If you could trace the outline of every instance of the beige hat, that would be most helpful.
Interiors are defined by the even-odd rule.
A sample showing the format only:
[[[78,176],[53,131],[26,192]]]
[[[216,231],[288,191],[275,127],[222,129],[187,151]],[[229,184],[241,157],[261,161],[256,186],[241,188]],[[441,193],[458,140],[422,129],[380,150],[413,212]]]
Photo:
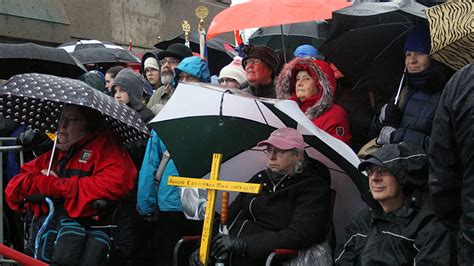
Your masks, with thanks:
[[[151,68],[155,69],[160,70],[157,60],[153,57],[149,57],[145,60],[144,65],[144,69]]]
[[[242,66],[242,58],[237,56],[236,56],[232,62],[220,70],[219,79],[224,78],[231,78],[236,80],[239,84],[239,85],[243,85],[247,80],[245,71]]]

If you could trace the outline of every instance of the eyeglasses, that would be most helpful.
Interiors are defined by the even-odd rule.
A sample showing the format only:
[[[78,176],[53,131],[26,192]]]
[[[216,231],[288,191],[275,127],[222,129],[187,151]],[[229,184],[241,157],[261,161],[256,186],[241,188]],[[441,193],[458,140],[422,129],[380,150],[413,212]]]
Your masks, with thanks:
[[[63,119],[59,122],[60,126],[68,127],[80,121],[85,121],[85,119],[81,119],[73,117],[70,117]]]
[[[271,156],[275,155],[276,157],[280,157],[285,153],[291,151],[292,151],[292,149],[288,150],[284,150],[276,148],[271,147],[267,147],[269,148],[263,150],[263,151],[267,156]]]
[[[246,60],[246,64],[248,65],[253,64],[261,64],[262,62],[262,60],[258,58],[250,58]]]
[[[367,168],[367,170],[368,176],[372,175],[376,173],[380,174],[381,175],[386,175],[390,174],[390,172],[387,168],[383,166],[374,165],[372,166]]]
[[[167,63],[169,63],[171,65],[176,65],[180,63],[180,60],[174,59],[163,59],[159,61],[159,64],[162,66],[166,64]]]
[[[218,80],[219,84],[228,83],[238,83],[235,79],[231,78],[221,78],[219,79]]]

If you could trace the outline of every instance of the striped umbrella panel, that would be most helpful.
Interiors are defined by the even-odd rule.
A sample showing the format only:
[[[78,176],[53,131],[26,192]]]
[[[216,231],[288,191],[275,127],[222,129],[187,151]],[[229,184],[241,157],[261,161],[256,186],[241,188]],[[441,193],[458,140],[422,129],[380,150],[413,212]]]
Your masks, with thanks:
[[[470,0],[462,0],[455,2],[450,2],[435,6],[425,10],[430,25],[431,45],[431,57],[436,60],[444,63],[457,71],[464,66],[474,62],[474,16],[473,12],[474,8],[474,3]]]

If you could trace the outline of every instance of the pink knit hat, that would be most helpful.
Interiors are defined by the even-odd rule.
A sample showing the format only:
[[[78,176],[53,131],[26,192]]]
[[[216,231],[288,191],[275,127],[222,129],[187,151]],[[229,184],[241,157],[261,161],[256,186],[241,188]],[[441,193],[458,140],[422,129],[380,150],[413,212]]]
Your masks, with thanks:
[[[286,150],[292,149],[294,148],[303,152],[304,148],[304,143],[303,136],[296,129],[290,128],[281,128],[272,132],[268,139],[260,142],[256,145],[259,146],[272,145],[279,149]]]
[[[237,56],[236,56],[232,62],[226,66],[220,71],[219,78],[231,78],[236,80],[239,84],[240,85],[244,84],[247,80],[245,71],[242,66],[242,58]]]

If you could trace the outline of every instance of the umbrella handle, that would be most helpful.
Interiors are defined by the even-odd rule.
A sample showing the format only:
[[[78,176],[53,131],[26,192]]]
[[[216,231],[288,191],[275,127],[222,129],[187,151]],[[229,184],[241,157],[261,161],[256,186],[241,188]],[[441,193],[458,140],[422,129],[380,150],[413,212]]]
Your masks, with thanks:
[[[58,132],[56,132],[56,136],[54,142],[52,151],[48,167],[47,172],[47,176],[51,175],[50,174],[51,169],[56,147],[57,146],[58,136]]]
[[[406,71],[406,68],[405,68],[402,76],[400,82],[399,87],[397,93],[395,97],[395,102],[394,102],[396,106],[398,104],[401,91],[405,75]]]

